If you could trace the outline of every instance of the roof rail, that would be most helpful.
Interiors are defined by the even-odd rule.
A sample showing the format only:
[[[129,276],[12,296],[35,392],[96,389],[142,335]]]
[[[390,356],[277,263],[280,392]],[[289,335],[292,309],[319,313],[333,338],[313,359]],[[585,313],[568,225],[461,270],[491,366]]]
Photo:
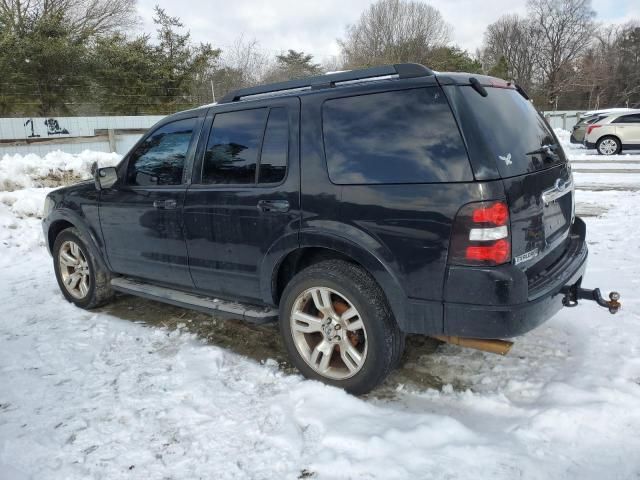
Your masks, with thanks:
[[[396,76],[401,79],[430,76],[435,75],[433,71],[423,65],[414,63],[389,65],[329,74],[258,86],[235,90],[225,95],[218,103],[220,104],[236,102],[248,97],[287,93],[289,91],[302,91],[310,89],[317,89],[332,88],[343,82],[355,82],[361,80],[375,79],[381,77]]]

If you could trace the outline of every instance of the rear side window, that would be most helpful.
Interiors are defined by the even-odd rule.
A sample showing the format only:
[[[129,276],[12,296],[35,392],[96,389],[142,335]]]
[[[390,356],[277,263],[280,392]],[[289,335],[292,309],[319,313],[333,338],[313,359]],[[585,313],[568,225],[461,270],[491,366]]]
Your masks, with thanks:
[[[261,144],[268,112],[267,108],[247,110],[216,114],[208,141],[204,161],[202,173],[202,184],[255,184],[256,171]]]
[[[258,183],[263,184],[279,183],[285,178],[288,158],[289,130],[288,115],[285,107],[246,110],[216,114],[208,140],[202,171],[202,184],[247,185]]]
[[[127,174],[127,184],[135,186],[180,185],[182,181],[185,160],[195,125],[196,119],[186,119],[169,123],[157,129],[142,142],[133,152],[128,163]]]
[[[440,87],[428,87],[416,89],[395,91],[332,99],[324,102],[322,115],[325,150],[329,175],[333,183],[344,184],[420,183],[469,181],[473,179],[465,148],[451,111]]]
[[[640,114],[633,114],[629,115],[626,115],[619,117],[611,122],[614,123],[640,123]]]

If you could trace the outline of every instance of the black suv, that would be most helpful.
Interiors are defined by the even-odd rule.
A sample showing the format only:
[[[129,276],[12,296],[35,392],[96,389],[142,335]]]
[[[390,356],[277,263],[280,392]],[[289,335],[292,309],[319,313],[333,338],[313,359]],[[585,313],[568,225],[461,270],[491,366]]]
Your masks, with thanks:
[[[83,309],[102,305],[118,291],[254,322],[279,321],[282,337],[294,364],[304,375],[362,394],[380,383],[400,359],[406,333],[426,334],[457,343],[491,348],[491,340],[521,335],[551,317],[559,309],[595,292],[579,289],[586,263],[585,223],[574,215],[574,192],[570,167],[551,129],[516,85],[490,77],[457,73],[435,73],[420,64],[402,64],[327,75],[234,91],[218,103],[169,116],[150,129],[116,167],[97,169],[95,179],[49,193],[43,227],[63,295]],[[605,302],[597,295],[598,302],[615,311],[617,302]]]

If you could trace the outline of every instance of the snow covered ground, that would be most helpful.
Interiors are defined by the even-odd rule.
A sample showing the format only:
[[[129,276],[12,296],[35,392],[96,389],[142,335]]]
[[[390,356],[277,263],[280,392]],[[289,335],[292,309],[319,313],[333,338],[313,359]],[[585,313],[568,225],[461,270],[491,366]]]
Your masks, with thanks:
[[[91,160],[112,163],[117,159],[89,151],[77,157],[54,153],[52,158],[4,157],[0,166],[0,479],[239,479],[356,478],[369,479],[440,478],[545,479],[640,479],[640,184],[640,172],[581,173],[578,164],[597,161],[623,161],[623,157],[592,158],[579,149],[567,148],[576,172],[578,212],[587,220],[590,263],[584,285],[621,291],[624,308],[616,317],[590,304],[564,310],[540,328],[520,338],[506,358],[446,345],[437,348],[416,338],[410,341],[404,365],[385,385],[365,398],[356,398],[334,388],[306,380],[284,365],[275,329],[231,326],[236,334],[224,338],[219,322],[200,314],[124,297],[113,307],[94,312],[81,311],[67,303],[58,292],[51,261],[43,245],[39,221],[44,195],[57,182],[87,176]],[[261,348],[245,343],[253,335]],[[234,352],[252,350],[251,358]],[[628,155],[625,160],[640,160],[640,155]]]

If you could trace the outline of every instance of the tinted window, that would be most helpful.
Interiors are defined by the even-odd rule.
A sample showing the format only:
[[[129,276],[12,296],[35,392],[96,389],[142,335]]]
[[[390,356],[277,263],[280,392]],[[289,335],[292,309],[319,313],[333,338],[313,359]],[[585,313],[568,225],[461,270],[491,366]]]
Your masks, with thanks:
[[[590,124],[596,123],[606,117],[604,116],[594,116],[586,121],[585,123]]]
[[[268,110],[264,108],[216,114],[208,141],[202,172],[202,183],[209,184],[250,184],[255,183],[256,167]]]
[[[144,186],[155,185],[181,185],[185,159],[195,125],[196,119],[186,119],[167,124],[159,128],[148,137],[144,141],[132,154],[128,165],[127,178],[130,185]]]
[[[549,127],[530,102],[524,98],[515,89],[486,87],[488,95],[484,98],[470,86],[457,87],[468,104],[470,118],[465,120],[475,123],[475,129],[480,133],[489,153],[493,155],[502,177],[509,177],[546,168],[556,163],[566,161],[562,149],[557,145]],[[551,154],[534,152],[541,150],[543,146],[550,146],[555,149]]]
[[[611,122],[614,123],[640,123],[640,114],[634,114],[630,115],[626,115],[619,117]]]
[[[454,119],[443,93],[439,87],[426,88],[380,93],[328,100],[323,105],[323,127],[326,155],[330,178],[334,183],[348,184],[415,183],[426,182],[471,180],[472,176],[465,149]]]
[[[284,179],[287,165],[288,145],[289,133],[287,111],[283,108],[272,108],[269,114],[266,130],[261,153],[259,172],[259,183],[279,183]]]

